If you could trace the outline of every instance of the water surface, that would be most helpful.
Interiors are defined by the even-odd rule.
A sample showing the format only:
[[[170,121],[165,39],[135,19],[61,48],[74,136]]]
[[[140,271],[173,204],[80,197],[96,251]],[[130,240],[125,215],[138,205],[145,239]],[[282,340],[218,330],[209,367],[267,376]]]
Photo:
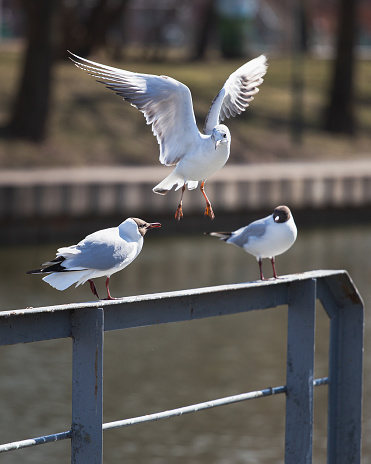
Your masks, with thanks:
[[[233,316],[106,333],[105,338],[104,391],[104,418],[106,422],[182,406],[228,395],[285,384],[286,335],[287,313],[285,306],[274,309]],[[174,419],[104,432],[104,463],[147,463],[237,464],[244,463],[275,464],[283,462],[285,397],[281,395],[219,408]],[[70,429],[71,373],[71,339],[0,348],[0,397],[1,409],[0,434],[2,443]],[[111,278],[111,291],[114,297],[249,281],[258,278],[258,266],[254,258],[209,236],[184,236],[164,237],[148,233],[142,253],[131,266]],[[330,229],[301,230],[292,250],[277,258],[277,273],[284,274],[319,269],[347,269],[366,302],[366,343],[365,348],[363,453],[364,463],[371,462],[371,446],[366,439],[371,431],[370,408],[371,369],[368,362],[368,304],[371,300],[371,226]],[[59,292],[42,281],[40,276],[26,275],[26,271],[53,257],[57,248],[68,243],[0,248],[0,285],[2,310],[52,305],[71,302],[90,301],[93,297],[87,285]],[[66,441],[0,455],[0,462],[13,464],[44,463],[52,464],[69,462],[70,442]],[[315,391],[314,462],[326,462],[326,429],[327,387],[318,387]],[[323,309],[318,307],[316,326],[316,377],[327,375],[328,321]],[[97,289],[104,295],[104,279],[98,279]],[[268,260],[264,266],[266,277],[272,275]]]

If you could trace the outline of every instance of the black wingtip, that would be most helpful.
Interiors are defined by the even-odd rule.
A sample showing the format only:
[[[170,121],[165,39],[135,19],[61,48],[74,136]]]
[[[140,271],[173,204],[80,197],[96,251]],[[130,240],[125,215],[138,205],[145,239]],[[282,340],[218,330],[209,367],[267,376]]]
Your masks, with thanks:
[[[40,269],[30,270],[25,273],[27,274],[39,274],[44,273],[43,269],[41,267]]]
[[[66,268],[63,267],[62,264],[65,260],[65,257],[61,256],[59,256],[41,265],[44,267],[33,270],[27,271],[26,274],[40,274],[52,272],[66,272]]]

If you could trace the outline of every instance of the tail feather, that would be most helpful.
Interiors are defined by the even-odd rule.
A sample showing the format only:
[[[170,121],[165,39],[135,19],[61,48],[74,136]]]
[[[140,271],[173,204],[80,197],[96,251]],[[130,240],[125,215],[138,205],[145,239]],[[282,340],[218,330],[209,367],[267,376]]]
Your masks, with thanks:
[[[66,289],[75,283],[78,285],[84,282],[78,282],[86,276],[87,271],[74,271],[72,272],[63,272],[59,273],[57,272],[49,274],[42,279],[42,280],[46,282],[53,287],[59,290],[64,290]]]
[[[218,238],[221,240],[227,241],[231,236],[232,234],[232,232],[205,232],[206,235],[210,235]]]
[[[177,190],[184,185],[184,180],[177,175],[173,171],[161,182],[152,189],[154,193],[155,193],[163,195],[167,194],[176,184],[176,190]]]

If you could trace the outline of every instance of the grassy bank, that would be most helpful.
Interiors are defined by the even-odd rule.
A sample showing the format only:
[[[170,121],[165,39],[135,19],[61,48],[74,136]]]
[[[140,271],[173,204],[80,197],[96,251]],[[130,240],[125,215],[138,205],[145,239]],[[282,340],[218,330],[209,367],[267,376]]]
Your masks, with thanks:
[[[158,164],[158,147],[150,127],[146,125],[142,114],[74,66],[70,61],[57,63],[54,74],[53,98],[50,115],[48,138],[42,144],[0,139],[0,166],[4,168],[99,165]],[[285,160],[301,160],[358,158],[369,155],[371,143],[371,62],[358,62],[356,75],[357,97],[355,103],[356,112],[359,123],[359,131],[355,138],[332,136],[321,131],[322,114],[327,101],[327,94],[330,71],[330,62],[324,60],[306,59],[304,66],[305,79],[304,112],[305,130],[302,144],[293,144],[291,133],[291,119],[292,99],[290,83],[290,60],[272,57],[266,78],[253,102],[244,115],[227,122],[232,134],[232,150],[230,162],[255,162]],[[211,101],[223,84],[228,75],[241,65],[242,61],[229,61],[211,60],[206,62],[154,63],[127,61],[113,63],[103,56],[91,58],[133,71],[169,75],[187,84],[192,92],[197,122],[201,129]],[[21,56],[17,50],[2,50],[0,54],[0,79],[2,83],[0,90],[0,125],[5,123],[18,82],[20,72]]]

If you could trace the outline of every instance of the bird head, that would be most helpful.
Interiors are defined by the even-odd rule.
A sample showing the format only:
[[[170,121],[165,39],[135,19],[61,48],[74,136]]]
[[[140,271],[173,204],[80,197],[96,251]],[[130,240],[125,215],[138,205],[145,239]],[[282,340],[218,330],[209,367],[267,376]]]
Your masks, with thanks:
[[[227,126],[221,124],[214,127],[211,136],[211,138],[215,145],[215,149],[217,149],[218,145],[221,144],[229,144],[231,139],[230,132]]]
[[[286,206],[283,205],[281,206],[276,207],[273,213],[273,218],[276,223],[283,223],[287,222],[290,218],[291,217],[291,213],[290,209]]]
[[[148,223],[141,219],[137,218],[131,218],[137,225],[139,233],[143,236],[144,236],[149,229],[156,228],[160,228],[162,224],[158,223]]]

